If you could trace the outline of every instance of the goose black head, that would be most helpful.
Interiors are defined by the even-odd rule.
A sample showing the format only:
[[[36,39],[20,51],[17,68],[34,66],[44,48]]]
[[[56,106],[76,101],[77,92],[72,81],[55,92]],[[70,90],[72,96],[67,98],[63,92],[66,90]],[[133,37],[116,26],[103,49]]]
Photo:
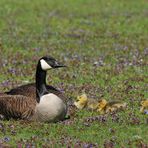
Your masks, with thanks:
[[[41,58],[40,61],[41,69],[45,71],[49,70],[50,69],[55,68],[66,67],[66,66],[62,64],[53,58],[54,57],[49,56],[45,56]]]

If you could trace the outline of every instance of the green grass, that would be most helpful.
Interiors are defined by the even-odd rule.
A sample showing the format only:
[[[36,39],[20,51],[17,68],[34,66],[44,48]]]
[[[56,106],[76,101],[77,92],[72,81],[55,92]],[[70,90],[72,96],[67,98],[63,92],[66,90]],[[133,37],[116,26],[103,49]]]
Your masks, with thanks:
[[[102,95],[106,100],[121,100],[128,103],[128,108],[125,112],[120,112],[115,115],[105,116],[108,120],[103,122],[96,120],[92,122],[84,121],[89,117],[98,116],[98,113],[91,113],[86,110],[77,110],[74,116],[69,124],[61,123],[54,124],[32,123],[23,123],[23,121],[0,121],[0,141],[2,140],[3,145],[11,145],[14,147],[20,143],[25,146],[30,143],[31,145],[50,147],[66,147],[66,145],[82,147],[88,143],[96,143],[101,147],[107,147],[107,145],[117,147],[141,147],[147,144],[148,138],[148,117],[139,112],[140,105],[140,101],[148,98],[147,86],[148,82],[148,24],[148,2],[145,0],[127,0],[123,1],[113,0],[108,1],[106,0],[42,0],[23,1],[13,0],[0,0],[0,65],[0,91],[2,92],[19,85],[25,84],[26,81],[33,82],[34,78],[36,63],[39,58],[44,55],[51,55],[60,61],[68,65],[68,69],[55,70],[48,72],[48,82],[54,86],[63,89],[68,97],[74,100],[76,97],[84,92],[90,97],[99,99]],[[3,141],[4,137],[9,137],[10,140]]]

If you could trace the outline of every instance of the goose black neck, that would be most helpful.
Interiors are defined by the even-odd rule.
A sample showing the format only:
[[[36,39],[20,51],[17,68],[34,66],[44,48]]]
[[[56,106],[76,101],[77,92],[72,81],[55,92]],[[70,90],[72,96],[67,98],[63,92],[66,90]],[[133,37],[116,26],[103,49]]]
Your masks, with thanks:
[[[42,70],[40,62],[39,62],[37,66],[36,75],[36,94],[37,98],[36,96],[38,104],[40,101],[40,97],[44,95],[46,92],[47,94],[46,81],[46,74],[47,72],[43,70]]]

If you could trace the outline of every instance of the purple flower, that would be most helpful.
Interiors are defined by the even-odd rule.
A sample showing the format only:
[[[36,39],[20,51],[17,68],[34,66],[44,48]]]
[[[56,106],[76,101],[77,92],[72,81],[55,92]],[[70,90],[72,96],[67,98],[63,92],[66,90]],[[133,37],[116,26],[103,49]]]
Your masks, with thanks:
[[[144,114],[147,114],[148,116],[148,110],[144,110]]]
[[[93,148],[94,146],[94,144],[84,144],[83,148]]]
[[[9,137],[5,137],[4,140],[5,142],[9,142],[10,140],[10,138]]]

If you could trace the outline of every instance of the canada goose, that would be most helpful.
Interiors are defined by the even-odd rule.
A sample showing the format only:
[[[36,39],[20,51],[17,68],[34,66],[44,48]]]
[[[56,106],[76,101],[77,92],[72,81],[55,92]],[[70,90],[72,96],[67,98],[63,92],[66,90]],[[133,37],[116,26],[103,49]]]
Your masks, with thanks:
[[[51,89],[47,89],[46,82],[46,74],[47,70],[54,68],[56,68],[65,67],[53,58],[49,56],[46,56],[41,58],[38,62],[36,72],[36,87],[31,85],[29,83],[29,86],[33,87],[33,86],[35,87],[36,97],[31,97],[34,95],[27,96],[21,94],[11,95],[11,93],[7,95],[0,95],[0,114],[1,114],[7,119],[13,118],[16,119],[21,119],[38,121],[45,122],[54,122],[59,121],[64,119],[67,112],[67,106],[65,102],[58,96],[54,93],[52,93],[57,91],[52,86]],[[26,88],[27,90],[27,86],[25,86]]]

